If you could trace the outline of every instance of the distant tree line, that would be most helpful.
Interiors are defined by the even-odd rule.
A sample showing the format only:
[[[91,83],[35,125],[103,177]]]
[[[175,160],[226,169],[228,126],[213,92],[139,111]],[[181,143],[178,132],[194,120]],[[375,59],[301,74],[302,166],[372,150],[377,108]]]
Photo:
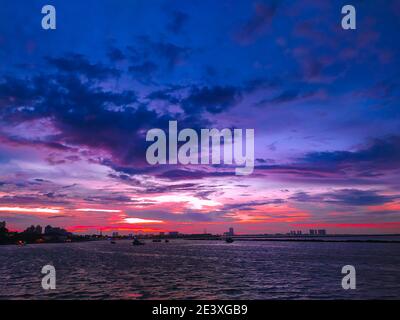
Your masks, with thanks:
[[[81,236],[75,235],[62,228],[56,227],[52,227],[51,225],[47,225],[44,229],[44,233],[42,226],[38,225],[36,226],[32,225],[25,230],[21,232],[12,232],[7,229],[5,221],[1,222],[0,220],[0,244],[14,244],[37,243],[47,243],[62,242],[81,241],[90,240],[85,236]]]

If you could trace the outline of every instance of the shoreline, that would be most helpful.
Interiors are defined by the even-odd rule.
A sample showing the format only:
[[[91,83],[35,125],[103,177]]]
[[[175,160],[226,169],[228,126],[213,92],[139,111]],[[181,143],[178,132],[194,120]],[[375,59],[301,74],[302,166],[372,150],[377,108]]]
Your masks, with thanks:
[[[243,237],[237,236],[239,237],[230,237],[235,241],[270,242],[311,242],[316,243],[314,242],[339,243],[396,243],[400,244],[400,240],[366,239],[333,239],[311,238],[313,237],[307,238],[298,238],[276,237],[275,238],[269,237],[261,238],[263,237]],[[186,240],[197,240],[222,241],[225,239],[220,237],[216,237],[212,238],[189,238]]]

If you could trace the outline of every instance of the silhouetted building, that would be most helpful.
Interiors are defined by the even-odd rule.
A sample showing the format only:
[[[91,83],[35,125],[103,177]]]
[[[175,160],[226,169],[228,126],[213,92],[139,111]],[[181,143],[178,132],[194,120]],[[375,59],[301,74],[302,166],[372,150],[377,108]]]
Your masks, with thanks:
[[[297,235],[302,235],[302,231],[298,230],[297,233]]]
[[[36,227],[33,225],[29,227],[23,232],[29,234],[41,235],[42,233],[42,227],[39,225],[36,226]]]
[[[179,232],[175,231],[171,231],[173,232],[169,232],[169,236],[178,236],[179,234]]]
[[[233,236],[234,234],[234,230],[233,228],[229,228],[229,231],[223,233],[224,236],[229,237]]]
[[[45,227],[45,235],[49,235],[64,236],[68,235],[69,233],[64,229],[56,227],[53,227],[49,225]]]
[[[228,231],[223,233],[223,235],[229,237],[234,235],[234,230],[232,227],[228,229],[230,230]]]
[[[117,232],[113,232],[112,235],[114,237],[118,237],[119,235],[119,233]]]
[[[322,229],[318,230],[318,235],[326,235],[326,230],[325,229]]]
[[[43,234],[42,233],[42,227],[39,225],[37,225],[35,229],[35,233],[39,235]]]
[[[317,230],[311,229],[309,231],[310,236],[311,235],[316,235],[317,234]]]
[[[0,222],[0,234],[4,234],[8,233],[8,231],[6,227],[6,222],[4,221],[2,222]]]
[[[57,227],[53,227],[49,225],[45,227],[44,235],[43,237],[45,241],[49,241],[53,242],[53,241],[57,242],[62,241],[62,242],[67,241],[69,235],[70,237],[72,234],[65,230],[65,229]]]
[[[44,234],[45,233],[46,234],[50,234],[51,233],[53,228],[49,225],[48,224],[45,228]]]

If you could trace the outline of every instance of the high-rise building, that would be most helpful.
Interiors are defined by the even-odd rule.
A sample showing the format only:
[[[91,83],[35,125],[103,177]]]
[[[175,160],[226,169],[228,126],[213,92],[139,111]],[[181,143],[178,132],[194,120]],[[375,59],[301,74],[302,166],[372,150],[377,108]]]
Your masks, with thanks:
[[[53,228],[49,225],[48,224],[45,228],[45,234],[51,234],[53,230]]]
[[[318,235],[326,235],[326,230],[324,229],[319,229],[318,231]]]
[[[34,234],[36,233],[36,229],[34,225],[32,225],[26,229],[25,230],[24,232],[28,234]]]
[[[0,229],[5,229],[6,227],[6,223],[7,222],[3,221],[1,222],[0,223]]]
[[[54,235],[63,236],[68,236],[70,233],[64,229],[62,228],[57,227],[53,227],[49,225],[45,227],[44,233],[45,235],[56,236]]]
[[[24,233],[31,234],[41,235],[42,233],[42,227],[39,225],[36,226],[36,227],[33,225],[29,227],[24,231]]]
[[[234,234],[234,228],[230,227],[229,230],[229,232],[228,232],[230,236],[233,236]]]
[[[112,235],[114,237],[118,237],[119,235],[119,233],[117,232],[113,232]]]
[[[316,230],[312,229],[310,229],[309,232],[310,235],[316,235],[317,234]]]
[[[43,234],[42,233],[42,227],[39,225],[38,224],[35,228],[35,233],[39,235]]]

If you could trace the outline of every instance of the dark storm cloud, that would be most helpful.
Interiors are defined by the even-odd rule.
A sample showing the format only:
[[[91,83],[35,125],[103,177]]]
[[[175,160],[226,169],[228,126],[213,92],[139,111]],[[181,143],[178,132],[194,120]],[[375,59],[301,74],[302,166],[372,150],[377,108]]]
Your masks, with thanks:
[[[220,86],[174,86],[154,91],[147,95],[146,98],[150,100],[158,100],[167,102],[171,104],[179,104],[188,116],[192,115],[197,117],[205,112],[216,114],[227,111],[241,101],[244,89],[240,87],[228,86]]]
[[[106,166],[107,166],[111,168],[115,171],[121,175],[119,176],[111,176],[114,178],[119,178],[122,180],[126,179],[130,177],[130,175],[137,175],[149,173],[153,171],[154,170],[150,167],[140,167],[135,165],[133,166],[125,165],[121,165],[114,162],[109,159],[101,159],[103,160],[99,163]]]
[[[69,218],[73,218],[73,216],[71,215],[52,215],[54,216],[49,216],[46,218],[50,219],[54,219]]]
[[[335,165],[368,166],[369,170],[380,169],[391,169],[400,167],[400,136],[388,136],[390,137],[376,139],[371,142],[368,146],[357,151],[344,151],[322,152],[313,152],[309,153],[303,158],[298,160],[309,163],[327,165]]]
[[[273,3],[268,5],[260,2],[255,4],[254,13],[250,19],[243,25],[236,35],[237,40],[241,43],[248,43],[254,41],[258,37],[264,34],[270,27],[277,10],[277,4]]]
[[[380,195],[377,191],[369,190],[347,189],[341,189],[330,192],[318,194],[311,194],[304,192],[300,192],[293,195],[290,199],[295,201],[304,202],[314,202],[332,204],[351,206],[364,206],[381,205],[392,201],[400,198],[400,196],[394,196]]]
[[[395,185],[397,180],[393,174],[400,166],[400,136],[387,136],[389,137],[370,140],[367,144],[354,151],[339,151],[311,152],[307,153],[302,157],[292,159],[291,163],[285,165],[272,163],[270,164],[264,159],[258,160],[255,169],[255,174],[273,177],[287,181],[300,182],[316,184],[359,185],[366,185],[387,184],[390,179]]]
[[[129,67],[129,72],[136,74],[136,75],[148,77],[152,75],[154,72],[158,70],[158,65],[150,61],[145,61],[143,63]]]
[[[189,17],[188,16],[188,15],[182,12],[178,11],[174,11],[171,15],[170,20],[167,26],[168,30],[169,30],[174,33],[180,33],[187,22]]]
[[[24,105],[29,104],[32,100],[36,98],[37,93],[34,88],[28,85],[24,79],[18,79],[10,76],[6,76],[1,80],[0,87],[0,108],[10,105],[16,106],[17,105]]]
[[[91,203],[102,204],[108,204],[113,203],[114,205],[117,204],[125,204],[134,203],[135,201],[131,199],[131,197],[119,194],[115,194],[117,195],[98,195],[90,196],[83,198],[83,200]]]
[[[89,79],[105,79],[111,77],[117,77],[121,74],[117,69],[109,67],[103,64],[99,63],[92,64],[85,56],[78,54],[70,54],[63,57],[56,58],[48,57],[47,60],[49,64],[54,66],[61,71],[69,73],[80,74],[85,76]]]
[[[283,80],[279,77],[268,78],[266,77],[258,77],[250,80],[246,81],[243,87],[243,91],[250,93],[255,91],[259,89],[269,89],[274,88],[281,87],[283,83]]]
[[[213,194],[217,192],[214,190],[207,190],[205,191],[196,192],[195,195],[196,197],[204,200],[208,200],[210,199],[209,197]]]
[[[124,163],[131,162],[140,159],[144,160],[145,149],[147,145],[144,135],[149,128],[160,128],[165,129],[168,125],[169,115],[163,115],[153,110],[148,109],[145,104],[138,103],[136,93],[131,90],[118,92],[105,90],[91,81],[86,81],[76,76],[72,72],[67,74],[54,74],[46,76],[42,75],[33,77],[24,81],[12,78],[6,78],[0,86],[0,97],[5,101],[11,100],[14,95],[21,97],[20,100],[14,100],[14,104],[8,104],[1,109],[0,114],[3,120],[16,124],[29,120],[45,118],[51,118],[53,125],[61,132],[55,136],[51,137],[52,141],[33,141],[7,137],[9,143],[41,145],[62,151],[71,150],[64,145],[86,146],[110,151],[115,160]],[[180,117],[182,125],[195,128],[202,127],[200,118]],[[101,75],[93,70],[89,73],[92,77]],[[80,74],[89,72],[80,70]],[[20,108],[21,104],[29,108]]]
[[[73,152],[77,151],[77,149],[72,147],[67,146],[59,142],[54,141],[32,140],[17,137],[1,136],[0,134],[0,142],[10,145],[14,146],[25,147],[23,146],[28,147],[43,148],[52,149],[58,151],[69,151]]]
[[[166,193],[180,191],[197,191],[202,188],[198,184],[192,183],[181,183],[183,184],[169,185],[159,185],[148,187],[144,190],[144,193]]]
[[[157,117],[154,112],[151,112],[140,107],[134,109],[128,106],[132,106],[136,100],[136,96],[133,92],[129,91],[118,93],[106,91],[83,82],[72,76],[68,77],[57,77],[53,79],[53,85],[49,85],[47,89],[41,93],[40,99],[35,106],[35,111],[31,113],[22,113],[21,116],[34,117],[53,117],[56,126],[62,133],[62,139],[67,142],[78,145],[82,144],[94,147],[101,147],[116,149],[123,141],[125,136],[129,133],[133,137],[141,122],[146,120],[153,122]],[[114,106],[126,108],[122,111],[115,111],[111,109]]]
[[[161,178],[172,180],[192,180],[203,179],[209,177],[224,177],[235,176],[235,172],[233,171],[230,172],[226,171],[212,171],[214,172],[204,171],[200,170],[192,171],[181,169],[176,169],[174,170],[169,170],[157,175],[160,179]]]
[[[161,183],[145,181],[135,178],[132,171],[128,171],[129,174],[120,173],[116,174],[109,174],[110,178],[116,179],[123,183],[136,187],[136,192],[142,194],[157,194],[173,192],[182,191],[193,191],[199,194],[199,196],[204,198],[208,195],[214,192],[211,187],[202,185],[197,183],[186,183],[170,184],[166,185]],[[156,174],[155,170],[151,170],[151,168],[147,167],[146,173]],[[137,173],[137,171],[134,172]]]
[[[120,49],[115,47],[110,47],[107,53],[108,58],[113,62],[118,62],[123,60],[127,58],[126,57],[124,53]]]
[[[258,170],[269,172],[285,173],[292,174],[296,174],[301,175],[308,176],[312,175],[313,176],[323,177],[330,174],[338,172],[336,168],[326,167],[318,167],[302,164],[296,163],[284,165],[275,164],[271,165],[267,164],[257,165],[255,168]]]
[[[217,114],[225,111],[233,106],[240,101],[242,95],[240,89],[235,87],[229,86],[224,87],[218,86],[213,87],[202,87],[204,88],[193,87],[188,97],[185,98],[182,102],[182,106],[186,113],[191,114],[201,113],[205,110],[210,113]]]
[[[163,90],[158,90],[151,93],[146,96],[147,99],[152,100],[158,100],[165,101],[171,104],[178,104],[180,101],[180,99],[172,94],[171,90],[169,89],[161,89]]]
[[[248,211],[255,210],[257,206],[272,205],[270,204],[275,205],[283,204],[285,201],[282,199],[274,199],[270,200],[252,201],[236,203],[228,204],[224,205],[222,210],[230,211],[233,210],[243,210]]]
[[[68,204],[68,201],[63,200],[64,196],[59,194],[53,197],[48,195],[48,194],[35,194],[13,195],[8,195],[0,197],[0,204],[4,204],[17,203],[20,205],[31,205],[32,203],[45,206],[52,205],[64,205]]]
[[[257,105],[277,105],[286,103],[295,102],[308,98],[312,97],[316,94],[314,93],[316,92],[308,91],[303,92],[299,90],[293,90],[289,89],[287,90],[286,90],[274,97],[269,99],[264,99],[257,103]]]
[[[152,44],[152,46],[155,52],[159,54],[166,59],[168,66],[171,67],[171,68],[184,61],[190,56],[191,51],[189,48],[176,45],[172,43],[164,42],[157,42]]]
[[[173,43],[174,42],[163,40],[159,40],[155,41],[145,36],[141,36],[136,39],[135,47],[131,47],[130,50],[132,53],[132,59],[136,64],[138,60],[148,59],[150,56],[160,64],[165,65],[167,69],[172,70],[176,66],[186,61],[190,57],[193,52],[191,48]]]

